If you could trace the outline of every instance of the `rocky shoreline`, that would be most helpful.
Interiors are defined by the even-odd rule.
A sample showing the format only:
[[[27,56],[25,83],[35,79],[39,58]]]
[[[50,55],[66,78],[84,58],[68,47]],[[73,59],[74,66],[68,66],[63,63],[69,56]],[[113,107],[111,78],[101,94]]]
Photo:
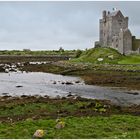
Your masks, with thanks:
[[[129,89],[140,90],[140,65],[106,65],[108,64],[100,65],[94,64],[88,63],[90,64],[77,63],[73,63],[66,61],[60,61],[56,62],[50,61],[46,62],[42,61],[43,62],[29,62],[13,63],[1,64],[0,67],[0,72],[15,72],[19,71],[32,72],[42,72],[59,74],[63,75],[67,75],[80,76],[84,80],[86,84],[103,86],[118,87],[125,87]]]

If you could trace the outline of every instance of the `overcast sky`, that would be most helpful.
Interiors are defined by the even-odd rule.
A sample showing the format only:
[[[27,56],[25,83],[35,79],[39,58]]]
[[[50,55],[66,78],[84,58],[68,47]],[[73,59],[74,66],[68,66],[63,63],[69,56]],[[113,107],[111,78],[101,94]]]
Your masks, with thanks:
[[[135,35],[140,38],[140,14],[139,10],[140,6],[140,2],[117,2],[106,1],[102,2],[94,1],[86,2],[88,1],[76,2],[77,1],[72,2],[68,1],[59,2],[39,1],[31,2],[27,1],[21,2],[22,1],[16,2],[4,2],[0,1],[0,50],[26,49],[37,50],[48,50],[59,49],[60,45],[65,49],[82,49],[89,48],[93,47],[94,41],[98,40],[99,32],[99,20],[102,15],[103,9],[112,11],[114,7],[121,10],[124,16],[129,16],[129,27],[133,35]]]

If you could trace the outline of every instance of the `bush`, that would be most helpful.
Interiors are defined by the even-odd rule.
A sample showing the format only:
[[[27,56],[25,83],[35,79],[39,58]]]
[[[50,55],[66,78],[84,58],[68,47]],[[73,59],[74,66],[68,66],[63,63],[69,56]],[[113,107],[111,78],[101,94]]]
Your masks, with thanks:
[[[76,52],[76,58],[80,57],[80,56],[82,53],[82,51],[78,49]]]

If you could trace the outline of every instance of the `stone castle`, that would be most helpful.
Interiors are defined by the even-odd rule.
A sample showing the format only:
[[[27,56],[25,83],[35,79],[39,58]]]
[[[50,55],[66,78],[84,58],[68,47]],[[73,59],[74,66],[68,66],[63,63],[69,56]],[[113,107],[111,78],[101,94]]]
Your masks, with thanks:
[[[131,32],[128,27],[128,17],[124,17],[120,10],[115,10],[112,12],[103,11],[102,18],[101,20],[100,18],[99,25],[100,23],[99,30],[100,32],[99,41],[94,43],[96,47],[97,45],[103,47],[110,47],[115,49],[119,51],[120,53],[125,55],[133,53],[140,53],[140,39],[136,39],[135,36],[132,36]]]

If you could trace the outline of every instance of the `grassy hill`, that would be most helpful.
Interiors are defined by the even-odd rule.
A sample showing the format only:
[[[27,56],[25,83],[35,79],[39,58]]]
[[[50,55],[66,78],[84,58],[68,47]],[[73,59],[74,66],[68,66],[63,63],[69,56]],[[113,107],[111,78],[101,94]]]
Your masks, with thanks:
[[[111,48],[103,47],[105,48],[93,48],[86,51],[83,51],[79,57],[75,59],[74,59],[71,61],[78,62],[88,62],[98,64],[140,64],[140,55],[136,55],[132,54],[134,55],[125,56],[121,54],[116,50]]]
[[[89,62],[98,64],[107,63],[111,63],[115,64],[116,63],[120,60],[121,60],[123,56],[117,51],[111,48],[94,48],[90,49],[81,53],[81,56],[80,54],[79,58],[73,60],[73,61],[80,62]]]

